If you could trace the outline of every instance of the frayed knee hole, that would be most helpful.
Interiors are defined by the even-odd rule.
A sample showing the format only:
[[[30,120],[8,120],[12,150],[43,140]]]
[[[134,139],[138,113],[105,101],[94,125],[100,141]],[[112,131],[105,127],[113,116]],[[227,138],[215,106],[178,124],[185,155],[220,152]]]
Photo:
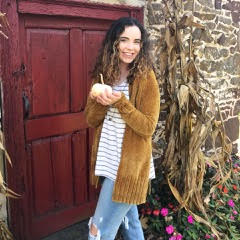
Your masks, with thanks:
[[[96,226],[92,223],[90,226],[90,233],[95,236],[97,236],[98,230]]]

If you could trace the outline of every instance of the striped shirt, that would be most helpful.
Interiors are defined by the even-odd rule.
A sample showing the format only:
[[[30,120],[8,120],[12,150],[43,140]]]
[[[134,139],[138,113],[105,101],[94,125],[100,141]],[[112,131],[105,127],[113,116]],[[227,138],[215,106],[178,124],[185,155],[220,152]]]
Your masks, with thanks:
[[[98,148],[96,164],[95,171],[95,176],[103,176],[108,178],[114,181],[116,180],[117,173],[121,157],[122,143],[126,125],[125,121],[122,119],[120,114],[117,108],[110,106],[105,116]],[[113,91],[119,91],[124,93],[127,99],[129,99],[129,86],[126,80],[117,86],[113,86]],[[155,173],[153,159],[151,156],[150,173],[149,179],[155,178]]]

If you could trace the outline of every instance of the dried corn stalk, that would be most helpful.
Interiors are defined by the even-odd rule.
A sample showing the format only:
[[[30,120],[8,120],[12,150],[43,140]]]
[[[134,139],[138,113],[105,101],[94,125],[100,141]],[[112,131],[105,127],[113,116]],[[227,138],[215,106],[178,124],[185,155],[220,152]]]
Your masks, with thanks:
[[[212,187],[209,194],[221,183],[225,181],[230,177],[230,173],[225,167],[225,163],[231,152],[231,146],[224,132],[224,126],[221,117],[217,121],[217,116],[221,116],[213,95],[209,89],[204,89],[201,85],[201,79],[205,81],[199,73],[195,63],[194,47],[191,35],[193,28],[199,28],[204,30],[204,26],[195,22],[193,16],[189,13],[181,15],[181,1],[177,0],[171,1],[164,1],[165,7],[163,10],[165,17],[165,35],[158,49],[160,49],[160,66],[161,76],[167,88],[168,102],[164,105],[169,106],[169,113],[166,122],[166,128],[167,146],[163,166],[169,186],[173,194],[180,204],[180,208],[184,208],[195,217],[196,220],[207,225],[218,238],[222,240],[221,235],[210,223],[207,212],[207,200],[209,196],[204,200],[202,189],[206,163],[216,169],[216,173],[212,180]],[[211,138],[214,151],[212,154],[206,154],[203,150],[207,138]],[[187,30],[190,34],[188,44],[183,39],[184,35]],[[199,211],[202,211],[204,218],[194,213]],[[216,138],[218,141],[218,148],[216,148]]]
[[[7,20],[6,15],[5,13],[0,12],[0,35],[4,36],[7,40],[8,39],[7,35],[3,32],[2,28],[4,27],[8,27],[9,29],[9,25]]]
[[[8,197],[17,198],[21,196],[19,195],[11,190],[12,189],[7,188],[2,176],[2,175],[0,170],[0,194],[3,194]],[[13,236],[9,230],[7,226],[4,222],[4,221],[0,219],[0,239],[5,240],[13,240]],[[7,160],[11,165],[11,161],[9,156],[5,148],[4,143],[4,139],[2,131],[0,131],[0,152],[1,156],[0,159],[4,159],[4,156]],[[1,12],[0,13],[0,37],[2,36],[8,39],[8,38],[4,32],[2,31],[3,27],[9,27],[6,17],[6,14]],[[0,208],[2,206],[1,202],[0,204]]]

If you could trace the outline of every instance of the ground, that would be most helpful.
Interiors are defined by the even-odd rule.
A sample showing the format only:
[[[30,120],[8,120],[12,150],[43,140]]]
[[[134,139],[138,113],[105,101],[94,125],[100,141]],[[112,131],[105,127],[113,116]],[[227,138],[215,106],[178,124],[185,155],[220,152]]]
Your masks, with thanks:
[[[88,236],[88,220],[86,220],[81,222],[80,222],[73,225],[60,231],[53,234],[47,237],[42,239],[43,240],[87,240]],[[122,240],[122,239],[119,233],[118,236],[117,235],[116,240]]]
[[[67,228],[53,234],[47,237],[42,239],[43,240],[87,240],[88,236],[88,220],[86,220],[81,222],[80,222],[73,225]]]

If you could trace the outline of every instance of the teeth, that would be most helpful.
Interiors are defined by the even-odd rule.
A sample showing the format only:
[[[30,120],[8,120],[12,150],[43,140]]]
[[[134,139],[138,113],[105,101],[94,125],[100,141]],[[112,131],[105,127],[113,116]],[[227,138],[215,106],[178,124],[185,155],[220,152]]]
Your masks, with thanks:
[[[125,55],[132,56],[132,54],[130,53],[124,53]]]

